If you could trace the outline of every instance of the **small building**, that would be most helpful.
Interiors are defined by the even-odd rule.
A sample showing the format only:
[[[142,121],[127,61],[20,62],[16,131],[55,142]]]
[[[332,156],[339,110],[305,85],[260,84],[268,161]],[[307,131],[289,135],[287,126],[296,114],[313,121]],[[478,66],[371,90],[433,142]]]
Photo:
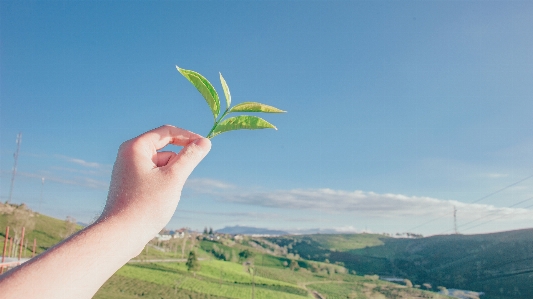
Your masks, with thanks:
[[[168,241],[173,237],[169,234],[165,234],[161,235],[162,234],[157,234],[155,238],[157,238],[158,241]]]
[[[185,228],[180,228],[182,229],[175,230],[173,236],[173,238],[180,238],[180,239],[185,237],[187,232],[187,229]]]

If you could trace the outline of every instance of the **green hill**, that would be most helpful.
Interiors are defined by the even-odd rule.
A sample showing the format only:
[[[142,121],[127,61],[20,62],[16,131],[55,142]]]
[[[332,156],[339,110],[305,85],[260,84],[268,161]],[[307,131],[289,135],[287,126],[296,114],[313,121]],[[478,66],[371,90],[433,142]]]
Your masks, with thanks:
[[[414,239],[399,239],[370,234],[289,236],[269,239],[273,243],[286,247],[291,253],[319,261],[327,260],[333,263],[339,263],[351,270],[364,274],[377,274],[381,276],[401,277],[409,279],[415,284],[429,283],[434,286],[444,286],[448,288],[472,290],[485,292],[484,298],[490,299],[517,298],[533,298],[533,228],[500,233],[476,235],[451,235]]]
[[[205,239],[198,241],[194,247],[198,254],[203,259],[200,263],[201,269],[195,273],[188,272],[184,261],[152,262],[143,254],[134,259],[145,263],[129,263],[119,270],[99,291],[94,298],[102,299],[113,298],[136,298],[140,296],[150,298],[251,298],[253,292],[256,298],[286,298],[290,299],[305,298],[363,298],[450,298],[438,294],[382,281],[373,276],[360,276],[348,274],[343,266],[295,258],[290,254],[274,255],[270,253],[276,246],[259,238],[249,238],[236,242],[222,235],[220,240],[214,241]],[[158,251],[158,258],[176,257],[176,249],[171,242],[163,245],[170,250],[166,252]],[[253,277],[248,270],[250,266],[256,271]],[[149,249],[148,255],[155,250]]]
[[[22,227],[25,227],[25,244],[23,252],[23,256],[27,257],[31,257],[34,238],[36,241],[36,254],[41,253],[55,244],[59,242],[75,231],[81,229],[81,226],[72,223],[65,220],[61,220],[31,211],[24,204],[18,205],[13,205],[0,203],[0,234],[2,241],[5,237],[6,230],[6,226],[10,226],[9,237],[21,238]]]
[[[121,299],[140,298],[242,298],[261,298],[284,299],[313,298],[343,299],[348,298],[450,298],[434,293],[377,280],[377,276],[362,276],[350,274],[344,266],[303,259],[273,243],[261,238],[247,238],[237,241],[226,235],[219,235],[215,242],[201,235],[159,243],[154,240],[147,245],[141,254],[117,271],[101,288],[93,298],[99,299],[116,298]],[[37,239],[39,253],[52,246],[64,238],[72,227],[71,223],[53,218],[30,211],[24,205],[1,205],[0,210],[0,230],[5,231],[5,226],[24,223],[28,229],[28,240]],[[193,272],[188,271],[182,253],[193,249],[200,258],[200,270]],[[336,239],[322,240],[341,249],[349,249],[351,242],[350,238],[340,237]],[[361,243],[378,245],[374,237]],[[25,255],[31,254],[30,245]]]
[[[200,261],[201,269],[195,273],[188,272],[184,262],[152,263],[130,263],[121,268],[99,291],[94,298],[100,299],[115,298],[136,298],[140,296],[147,298],[252,298],[252,292],[258,298],[287,299],[310,298],[329,298],[333,299],[348,298],[449,298],[438,294],[407,287],[378,280],[377,277],[360,276],[343,273],[341,266],[300,260],[295,268],[291,269],[290,265],[284,265],[285,258],[256,253],[254,257],[248,261],[252,266],[242,260],[235,262],[214,259]],[[206,241],[201,241],[200,248],[212,246],[216,242]],[[247,269],[250,265],[256,270],[253,277]],[[268,266],[261,266],[262,260],[268,260]]]

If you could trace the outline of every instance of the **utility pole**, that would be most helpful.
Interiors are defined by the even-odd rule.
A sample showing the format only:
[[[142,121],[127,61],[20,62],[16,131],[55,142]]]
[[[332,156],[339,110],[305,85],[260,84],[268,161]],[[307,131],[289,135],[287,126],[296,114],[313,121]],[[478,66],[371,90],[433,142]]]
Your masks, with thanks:
[[[456,215],[457,211],[456,206],[454,206],[454,233],[457,234],[458,234],[457,227],[457,219]]]
[[[6,252],[9,235],[9,226],[7,226],[5,235],[3,251],[2,258],[1,262],[4,263],[6,255]],[[4,270],[4,266],[1,266],[0,269],[0,274],[3,274]]]
[[[25,231],[25,227],[23,227],[22,230],[22,234],[21,239],[19,245],[19,250],[18,259],[20,262],[20,260],[22,256],[22,252],[24,240]]]
[[[14,165],[13,169],[11,182],[9,195],[8,199],[6,203],[10,203],[12,196],[13,187],[16,174],[17,166],[18,159],[20,146],[22,135],[22,133],[19,133],[16,140],[17,148],[16,152],[14,154]]]

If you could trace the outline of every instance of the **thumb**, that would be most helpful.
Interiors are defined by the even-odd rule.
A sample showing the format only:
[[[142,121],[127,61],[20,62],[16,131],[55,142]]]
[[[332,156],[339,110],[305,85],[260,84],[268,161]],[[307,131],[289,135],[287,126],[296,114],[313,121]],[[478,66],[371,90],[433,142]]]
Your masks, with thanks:
[[[200,138],[195,140],[184,146],[182,150],[178,154],[171,158],[166,167],[172,175],[177,177],[183,185],[187,179],[194,169],[207,154],[211,148],[211,141],[206,138]]]

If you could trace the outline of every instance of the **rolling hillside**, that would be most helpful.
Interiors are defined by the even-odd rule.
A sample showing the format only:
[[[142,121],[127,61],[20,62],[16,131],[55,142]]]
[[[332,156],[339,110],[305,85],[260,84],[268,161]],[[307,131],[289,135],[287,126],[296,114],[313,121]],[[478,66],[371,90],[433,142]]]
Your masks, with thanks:
[[[351,274],[343,266],[303,259],[282,249],[278,246],[261,238],[247,238],[237,241],[226,235],[219,235],[219,240],[210,240],[206,236],[198,235],[183,242],[178,239],[165,243],[151,242],[140,255],[117,271],[101,288],[94,297],[98,299],[163,298],[247,298],[297,299],[302,298],[326,298],[330,299],[351,298],[428,298],[443,299],[449,297],[418,289],[403,286],[379,280],[377,276],[363,276]],[[14,207],[19,209],[34,222],[34,228],[29,234],[29,238],[36,238],[41,252],[63,239],[68,229],[67,222],[32,212],[22,205],[0,210],[0,229],[4,231]],[[180,249],[180,244],[184,244],[185,248],[194,250],[200,258],[200,269],[194,272],[188,271]]]
[[[81,226],[69,223],[65,220],[61,220],[38,213],[30,210],[24,205],[12,205],[0,203],[0,234],[2,242],[6,232],[6,226],[10,225],[10,237],[16,236],[20,238],[22,225],[26,227],[25,238],[27,245],[23,252],[23,256],[27,257],[31,257],[32,253],[33,240],[36,239],[36,254],[39,254],[62,240],[73,232],[81,229]]]
[[[517,298],[533,298],[533,228],[507,232],[478,235],[451,235],[414,239],[398,239],[369,234],[347,235],[322,235],[290,236],[268,239],[281,246],[285,246],[291,252],[313,260],[322,261],[328,260],[332,263],[341,263],[347,268],[363,274],[377,274],[381,276],[408,278],[415,284],[429,283],[433,286],[443,286],[449,288],[463,289],[486,292],[484,298],[490,299]]]

